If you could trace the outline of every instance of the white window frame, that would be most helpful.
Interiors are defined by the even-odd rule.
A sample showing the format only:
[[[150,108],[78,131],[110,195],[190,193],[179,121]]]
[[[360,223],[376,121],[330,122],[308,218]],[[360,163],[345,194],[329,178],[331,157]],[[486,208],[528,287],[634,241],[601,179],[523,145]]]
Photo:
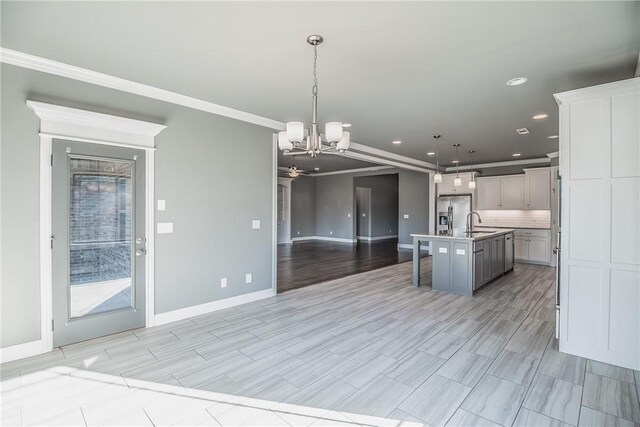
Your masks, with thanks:
[[[146,197],[145,203],[146,211],[145,233],[147,240],[147,256],[145,270],[146,327],[155,326],[155,295],[154,266],[155,257],[154,230],[155,218],[154,211],[154,170],[155,138],[167,126],[159,124],[28,100],[25,104],[33,110],[40,120],[40,277],[41,299],[41,340],[43,353],[53,350],[52,311],[53,284],[52,279],[52,253],[50,244],[52,235],[52,173],[51,160],[53,139],[58,139],[139,149],[144,149],[146,153],[145,167]]]

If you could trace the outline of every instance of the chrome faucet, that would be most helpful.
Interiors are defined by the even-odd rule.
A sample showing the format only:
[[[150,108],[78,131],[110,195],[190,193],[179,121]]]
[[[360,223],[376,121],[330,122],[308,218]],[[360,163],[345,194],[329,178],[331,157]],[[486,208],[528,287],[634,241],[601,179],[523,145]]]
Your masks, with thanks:
[[[473,211],[469,213],[468,212],[466,219],[466,231],[467,233],[471,232],[472,227],[471,224],[470,218],[471,218],[473,214],[477,215],[479,224],[482,224],[482,220],[478,212],[474,211]]]

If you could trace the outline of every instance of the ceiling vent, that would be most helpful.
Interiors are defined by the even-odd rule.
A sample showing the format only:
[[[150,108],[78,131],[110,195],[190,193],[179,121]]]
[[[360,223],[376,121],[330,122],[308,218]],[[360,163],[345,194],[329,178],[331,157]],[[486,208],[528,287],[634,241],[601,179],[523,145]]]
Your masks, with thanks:
[[[529,130],[526,128],[519,128],[521,129],[516,129],[516,132],[520,135],[525,135],[529,134]]]

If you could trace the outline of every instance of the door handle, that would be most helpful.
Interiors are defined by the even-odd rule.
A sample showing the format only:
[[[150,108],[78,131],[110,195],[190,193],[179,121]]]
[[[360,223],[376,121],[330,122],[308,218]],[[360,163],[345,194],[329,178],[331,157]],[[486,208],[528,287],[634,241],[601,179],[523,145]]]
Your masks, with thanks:
[[[142,249],[138,249],[137,251],[136,249],[135,255],[138,257],[144,255],[146,255],[146,250]]]

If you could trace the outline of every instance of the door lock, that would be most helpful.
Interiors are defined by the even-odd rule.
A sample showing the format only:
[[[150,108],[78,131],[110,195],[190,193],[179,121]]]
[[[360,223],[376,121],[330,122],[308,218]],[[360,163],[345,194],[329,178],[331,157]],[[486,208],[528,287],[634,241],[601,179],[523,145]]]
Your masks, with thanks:
[[[136,237],[136,244],[142,244],[146,242],[146,238],[142,237],[138,237],[137,239]]]
[[[139,257],[139,256],[146,255],[146,250],[142,249],[138,249],[137,251],[136,249],[135,255]]]

